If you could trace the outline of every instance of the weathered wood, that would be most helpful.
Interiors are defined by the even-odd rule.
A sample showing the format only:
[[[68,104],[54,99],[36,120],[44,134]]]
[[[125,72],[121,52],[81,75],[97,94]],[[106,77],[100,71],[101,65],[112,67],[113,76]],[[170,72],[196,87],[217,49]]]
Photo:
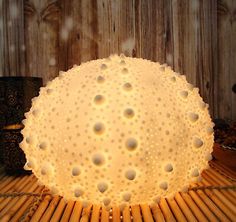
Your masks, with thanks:
[[[0,76],[18,76],[25,75],[25,53],[24,24],[23,0],[14,0],[10,1],[6,0],[0,0]]]
[[[236,34],[236,1],[228,0],[219,0],[217,10],[218,14],[217,19],[218,24],[217,28],[218,40],[218,54],[217,52],[218,57],[217,62],[218,60],[218,76],[217,80],[218,90],[218,95],[217,97],[218,101],[217,105],[218,111],[218,115],[223,118],[230,119],[236,119],[236,94],[232,90],[233,85],[236,84],[236,58],[235,54],[236,50],[236,40],[235,42]]]
[[[25,34],[26,56],[26,75],[31,76],[43,77],[45,83],[53,78],[58,75],[58,58],[59,54],[58,41],[59,25],[60,13],[60,9],[58,1],[42,0],[43,1],[33,0],[24,1],[25,27]]]
[[[96,1],[91,1],[83,0],[79,1],[73,0],[71,1],[61,1],[61,8],[63,9],[62,13],[62,17],[60,27],[60,43],[59,41],[60,49],[60,59],[59,65],[61,70],[66,70],[71,67],[75,64],[79,64],[89,60],[98,58],[97,51],[97,46],[99,39],[97,33],[97,21],[98,19],[97,14],[97,10]]]
[[[177,1],[172,1],[172,30],[173,48],[174,70],[186,75],[188,81],[199,88],[201,94],[206,102],[209,103],[211,114],[214,114],[214,93],[215,82],[214,75],[216,72],[216,64],[217,62],[215,56],[217,52],[216,49],[217,40],[216,23],[216,10],[217,6],[215,0],[207,1],[187,1],[179,0]],[[171,56],[170,53],[168,59]]]
[[[184,0],[134,0],[130,1],[122,0],[73,0],[69,1],[65,0],[27,0],[13,1],[0,0],[0,76],[22,75],[43,77],[45,83],[58,75],[59,70],[66,70],[77,64],[93,59],[102,58],[114,53],[124,53],[129,56],[140,57],[169,64],[176,71],[186,75],[188,81],[198,87],[203,98],[209,105],[212,116],[236,120],[236,96],[231,87],[236,88],[236,70],[235,66],[236,58],[236,43],[234,39],[236,35],[235,15],[236,9],[236,2],[231,0],[214,0],[204,1],[196,0],[192,1]],[[17,10],[17,20],[11,12],[13,5]]]

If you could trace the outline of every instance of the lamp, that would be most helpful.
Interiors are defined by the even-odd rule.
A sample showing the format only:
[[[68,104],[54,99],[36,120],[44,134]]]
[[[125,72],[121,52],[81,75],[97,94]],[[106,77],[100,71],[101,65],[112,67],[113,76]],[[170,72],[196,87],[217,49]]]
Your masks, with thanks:
[[[185,76],[176,73],[168,66],[142,59],[113,55],[108,58],[91,61],[74,67],[66,72],[61,72],[59,76],[41,88],[39,97],[34,98],[32,106],[29,112],[25,114],[26,118],[24,122],[25,127],[22,131],[24,138],[20,145],[26,154],[27,162],[25,167],[32,170],[38,179],[55,193],[61,195],[66,199],[81,200],[85,204],[89,202],[95,203],[102,203],[106,206],[117,205],[158,202],[161,196],[166,197],[172,197],[177,191],[186,190],[189,182],[199,180],[201,171],[208,166],[208,162],[211,158],[211,154],[213,143],[213,124],[208,112],[208,106],[203,101],[199,94],[198,89],[187,83]]]

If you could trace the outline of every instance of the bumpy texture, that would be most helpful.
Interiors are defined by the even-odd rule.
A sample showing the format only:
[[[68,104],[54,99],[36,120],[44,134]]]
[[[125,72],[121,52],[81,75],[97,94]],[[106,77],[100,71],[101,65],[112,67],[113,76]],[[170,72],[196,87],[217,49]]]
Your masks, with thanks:
[[[24,137],[21,147],[25,152],[27,159],[26,167],[31,169],[40,181],[55,193],[63,196],[67,199],[86,201],[93,203],[102,203],[107,206],[124,204],[147,203],[158,201],[160,197],[170,197],[177,191],[185,189],[189,182],[197,180],[202,170],[208,166],[208,160],[210,160],[213,142],[213,124],[208,112],[208,107],[203,101],[199,94],[198,89],[187,83],[185,76],[175,73],[170,67],[142,59],[113,55],[108,58],[91,61],[75,67],[61,74],[41,89],[39,97],[33,99],[31,110],[27,113],[24,122],[25,127],[22,132]]]

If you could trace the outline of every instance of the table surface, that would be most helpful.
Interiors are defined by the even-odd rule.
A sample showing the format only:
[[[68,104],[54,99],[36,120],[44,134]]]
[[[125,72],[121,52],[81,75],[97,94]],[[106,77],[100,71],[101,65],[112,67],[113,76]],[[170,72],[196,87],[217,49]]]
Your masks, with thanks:
[[[184,193],[177,193],[173,199],[161,199],[160,203],[155,205],[149,206],[145,204],[128,206],[121,210],[117,207],[114,207],[108,211],[103,207],[98,205],[90,205],[83,209],[81,202],[75,201],[70,201],[66,202],[61,196],[52,196],[44,187],[37,184],[37,180],[34,174],[16,177],[6,175],[2,169],[0,169],[0,192],[2,196],[0,199],[0,221],[30,221],[35,222],[40,221],[44,222],[47,221],[55,222],[62,221],[71,221],[69,222],[80,221],[100,221],[104,222],[113,221],[121,221],[125,222],[138,221],[143,222],[165,221],[169,222],[176,221],[202,221],[236,221],[236,173],[225,166],[218,161],[210,161],[210,168],[202,172],[202,181],[197,183],[191,184],[188,192]]]

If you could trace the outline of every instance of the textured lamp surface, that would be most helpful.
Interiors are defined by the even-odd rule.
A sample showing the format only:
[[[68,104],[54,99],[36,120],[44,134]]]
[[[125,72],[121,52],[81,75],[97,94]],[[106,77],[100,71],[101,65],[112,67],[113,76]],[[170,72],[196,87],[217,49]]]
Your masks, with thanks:
[[[63,196],[67,199],[86,201],[93,203],[102,203],[107,206],[124,204],[152,203],[162,197],[170,197],[178,191],[184,190],[190,182],[198,180],[202,170],[208,166],[208,160],[210,160],[213,143],[213,124],[208,112],[208,105],[204,103],[197,89],[187,82],[185,76],[175,73],[170,67],[146,60],[121,56],[113,55],[108,58],[88,62],[62,73],[40,90],[40,95],[33,100],[31,109],[25,116],[23,133],[24,139],[21,144],[27,159],[26,167],[31,169],[39,180],[55,193]]]

